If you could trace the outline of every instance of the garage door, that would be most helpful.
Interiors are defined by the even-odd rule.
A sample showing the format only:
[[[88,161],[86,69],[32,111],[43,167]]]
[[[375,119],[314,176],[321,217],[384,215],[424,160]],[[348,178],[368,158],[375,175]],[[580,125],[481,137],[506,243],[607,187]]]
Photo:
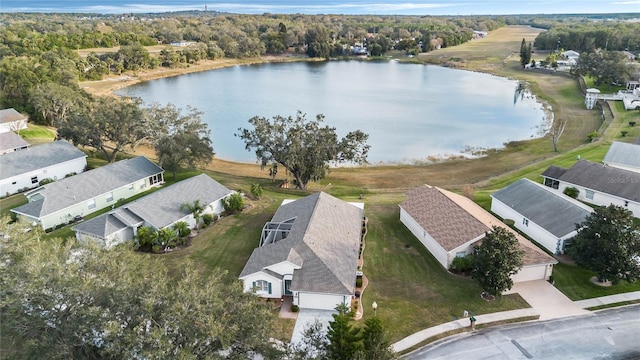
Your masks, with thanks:
[[[319,294],[311,293],[305,293],[299,292],[299,307],[302,308],[316,309],[331,310],[335,309],[338,304],[343,302],[344,297],[340,295]]]
[[[514,282],[520,282],[536,280],[546,280],[545,276],[545,272],[548,265],[540,265],[534,266],[524,267],[516,274],[511,277]]]

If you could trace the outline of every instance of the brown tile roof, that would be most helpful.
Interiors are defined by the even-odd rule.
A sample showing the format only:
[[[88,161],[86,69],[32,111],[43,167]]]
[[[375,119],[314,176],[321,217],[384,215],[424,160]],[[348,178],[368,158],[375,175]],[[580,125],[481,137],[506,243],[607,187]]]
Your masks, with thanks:
[[[489,229],[486,225],[481,222],[454,202],[446,195],[444,190],[427,185],[425,185],[406,192],[407,200],[400,205],[424,230],[448,252],[468,242],[483,236]]]
[[[468,198],[433,186],[425,185],[407,192],[408,199],[399,205],[448,252],[473,239],[483,235],[493,226],[500,226],[507,229],[515,235],[519,242],[521,250],[523,250],[523,265],[530,265],[548,263],[558,263],[555,259],[537,247],[532,243]]]
[[[546,263],[557,263],[557,261],[550,255],[546,253],[531,242],[478,205],[470,199],[466,197],[444,190],[440,189],[448,198],[466,211],[476,219],[488,227],[497,226],[503,227],[511,232],[515,235],[519,242],[521,250],[523,250],[523,265],[530,265]]]

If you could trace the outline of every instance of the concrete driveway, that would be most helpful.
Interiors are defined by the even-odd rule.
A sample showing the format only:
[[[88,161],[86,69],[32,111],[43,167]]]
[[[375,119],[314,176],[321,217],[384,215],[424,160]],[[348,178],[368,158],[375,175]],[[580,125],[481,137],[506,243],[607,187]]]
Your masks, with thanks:
[[[581,308],[548,282],[543,280],[532,281],[516,283],[508,293],[517,293],[535,309],[540,315],[540,320],[545,320],[571,316],[589,314],[590,312]]]
[[[334,310],[325,310],[303,309],[299,311],[291,340],[291,344],[294,345],[300,343],[304,337],[303,336],[303,332],[309,325],[313,324],[316,320],[322,324],[322,328],[326,334],[326,332],[329,325],[329,321],[333,320],[332,314],[337,312]]]

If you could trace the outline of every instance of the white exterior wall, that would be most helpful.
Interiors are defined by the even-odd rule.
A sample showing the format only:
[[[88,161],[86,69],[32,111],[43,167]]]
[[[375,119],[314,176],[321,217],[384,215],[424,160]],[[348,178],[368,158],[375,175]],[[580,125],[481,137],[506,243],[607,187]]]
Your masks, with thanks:
[[[56,180],[63,179],[67,174],[74,173],[83,173],[87,165],[86,156],[73,160],[53,165],[11,177],[0,181],[0,195],[5,196],[17,193],[22,189],[32,189],[39,186],[38,182],[44,179],[49,178]],[[38,181],[34,184],[31,179],[36,176]]]
[[[348,295],[324,294],[318,293],[294,292],[294,296],[293,303],[297,305],[301,308],[315,309],[330,310],[334,310],[340,303],[344,303],[347,307],[351,307],[351,302],[352,296]]]
[[[0,123],[0,133],[3,133],[11,131],[17,131],[23,129],[27,129],[28,127],[27,123],[27,119],[20,119],[22,120],[18,120],[10,122]]]
[[[587,188],[561,181],[559,181],[559,186],[557,191],[563,192],[567,187],[574,187],[579,190],[579,193],[577,199],[588,203],[604,206],[612,204],[622,207],[624,207],[633,212],[634,217],[640,218],[640,203],[628,200],[605,193],[593,190],[594,194],[593,199],[586,199],[586,192]],[[625,201],[628,201],[628,205],[625,206]]]
[[[95,236],[77,231],[75,232],[76,238],[79,242],[85,243],[90,242],[96,242],[101,246],[105,248],[109,248],[125,242],[133,240],[134,236],[132,228],[126,228],[122,230],[111,235],[104,239],[100,237]]]
[[[43,229],[48,229],[53,228],[58,225],[67,223],[72,220],[76,216],[85,216],[110,206],[115,205],[119,198],[128,198],[143,192],[149,189],[151,185],[149,179],[146,178],[116,189],[108,193],[102,194],[90,199],[86,199],[74,205],[43,217],[39,220]],[[89,203],[91,200],[95,201],[95,207],[89,210]],[[113,195],[111,201],[107,201],[107,196],[111,192]],[[31,196],[38,194],[34,192]],[[158,183],[153,186],[161,185]]]
[[[452,262],[457,256],[458,252],[464,252],[465,256],[473,253],[474,247],[474,245],[481,239],[474,239],[474,240],[467,243],[463,245],[458,247],[447,253],[447,264],[446,269],[448,270]],[[480,238],[484,238],[483,234]]]
[[[523,223],[524,216],[519,213],[492,196],[491,211],[498,215],[504,219],[509,219],[514,220],[514,226],[523,232],[542,246],[554,254],[558,253],[559,249],[562,249],[562,244],[558,243],[560,239],[555,236],[536,224],[530,219],[528,219],[528,226]]]
[[[448,263],[449,256],[445,249],[440,246],[407,212],[404,209],[400,208],[400,220],[429,251],[444,268],[448,269],[449,261]]]
[[[256,295],[260,296],[264,298],[281,298],[284,292],[284,283],[282,279],[279,279],[271,275],[264,272],[258,272],[253,274],[248,275],[242,279],[244,283],[244,292],[253,292],[253,283],[260,280],[265,280],[271,284],[271,293],[263,292],[256,292]]]
[[[276,273],[285,275],[288,274],[293,274],[294,270],[295,269],[299,269],[302,267],[298,266],[297,266],[290,262],[285,261],[285,262],[278,263],[267,267],[267,269]]]
[[[553,264],[542,264],[538,265],[534,265],[524,266],[517,274],[510,276],[514,283],[536,280],[548,280],[552,273],[553,268]]]

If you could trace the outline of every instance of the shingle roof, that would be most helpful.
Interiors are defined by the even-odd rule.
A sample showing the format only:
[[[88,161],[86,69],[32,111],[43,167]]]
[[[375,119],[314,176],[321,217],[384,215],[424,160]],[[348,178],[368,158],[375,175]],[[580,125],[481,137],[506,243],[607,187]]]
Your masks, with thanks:
[[[447,251],[450,251],[470,241],[483,236],[490,229],[483,224],[444,194],[442,189],[435,187],[425,185],[406,192],[407,200],[400,205],[425,231]]]
[[[6,123],[15,121],[20,120],[24,120],[28,118],[12,108],[8,108],[10,109],[4,109],[0,110],[0,123]]]
[[[29,146],[30,144],[21,137],[13,132],[9,130],[8,132],[0,133],[0,154],[6,151],[10,150],[21,149]]]
[[[462,209],[470,216],[485,226],[486,230],[495,226],[499,226],[506,229],[514,235],[518,241],[520,248],[523,252],[523,265],[554,264],[558,262],[554,258],[538,248],[525,238],[492,215],[470,199],[464,196],[456,194],[446,190],[434,187],[441,194],[449,200],[448,205],[446,202],[441,206],[453,207]],[[450,220],[446,219],[440,219],[444,222],[441,226],[446,227]]]
[[[544,177],[546,177],[554,179],[559,179],[567,170],[567,169],[552,165],[544,171],[541,175]]]
[[[619,142],[614,141],[610,147],[607,153],[604,158],[603,162],[606,164],[615,165],[620,165],[624,166],[633,167],[640,169],[640,147],[636,144],[627,143]]]
[[[122,228],[143,222],[150,224],[156,228],[160,229],[172,224],[188,215],[188,212],[182,210],[181,205],[185,203],[192,203],[199,199],[202,205],[208,205],[234,192],[205,174],[201,174],[168,186],[99,216],[76,225],[72,229],[97,236],[103,238]]]
[[[527,179],[522,179],[498,191],[490,196],[496,199],[536,224],[540,226],[555,236],[559,238],[563,237],[576,230],[576,224],[583,222],[587,216],[592,212],[591,208],[561,193]]]
[[[204,206],[212,203],[234,192],[213,179],[209,176],[205,174],[201,174],[179,182],[150,194],[131,203],[125,205],[126,208],[156,228],[160,229],[171,224],[179,219],[184,217],[189,214],[181,209],[182,205],[186,203],[193,204],[197,199]]]
[[[258,272],[271,265],[287,260],[302,267],[294,271],[291,289],[295,291],[302,291],[341,294],[353,294],[354,290],[363,216],[363,210],[323,192],[319,192],[281,206],[274,215],[272,222],[280,222],[295,218],[289,235],[284,239],[255,249],[240,275],[242,277]]]
[[[37,190],[43,198],[13,209],[12,211],[39,218],[56,212],[135,182],[163,172],[161,168],[143,156],[131,159],[123,160],[50,183]],[[31,151],[31,150],[14,152],[17,154]]]
[[[571,168],[567,169],[560,175],[552,178],[568,183],[581,186],[589,189],[613,195],[625,199],[637,202],[640,202],[640,173],[634,172],[584,160],[580,160],[574,164]],[[552,177],[546,174],[551,168],[543,173],[543,176]]]
[[[86,157],[86,154],[64,140],[61,140],[52,142],[5,154],[0,157],[0,179],[7,179],[11,177],[76,159]]]

